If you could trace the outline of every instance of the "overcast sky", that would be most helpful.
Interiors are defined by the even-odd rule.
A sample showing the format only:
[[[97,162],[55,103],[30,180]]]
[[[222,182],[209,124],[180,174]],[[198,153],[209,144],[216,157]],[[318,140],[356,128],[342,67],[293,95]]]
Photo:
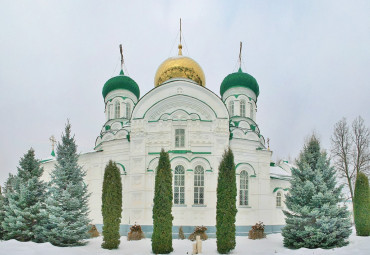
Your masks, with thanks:
[[[261,87],[258,102],[257,122],[264,137],[271,139],[270,146],[274,152],[273,159],[288,158],[294,159],[302,148],[305,138],[315,130],[320,136],[323,148],[329,149],[334,124],[344,116],[351,121],[360,114],[368,127],[370,122],[370,1],[170,1],[0,1],[0,135],[0,184],[5,181],[9,172],[15,173],[20,158],[32,146],[40,159],[50,157],[51,148],[49,137],[54,134],[59,141],[67,119],[70,119],[80,152],[91,151],[104,121],[104,104],[101,92],[104,84],[109,78],[119,73],[119,46],[122,42],[127,74],[137,82],[143,95],[153,88],[156,69],[166,58],[175,55],[178,42],[179,18],[183,19],[184,53],[197,61],[203,68],[206,78],[206,87],[219,94],[219,86],[226,75],[237,70],[239,42],[243,42],[243,70],[254,76]]]

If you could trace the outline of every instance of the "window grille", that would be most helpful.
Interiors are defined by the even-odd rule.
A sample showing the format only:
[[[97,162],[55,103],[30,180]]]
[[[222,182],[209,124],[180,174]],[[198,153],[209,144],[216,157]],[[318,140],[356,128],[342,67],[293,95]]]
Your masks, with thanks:
[[[240,205],[248,205],[248,175],[247,171],[243,170],[240,174],[240,191],[239,195]]]
[[[127,103],[126,106],[126,118],[129,119],[131,118],[131,107],[130,103]]]
[[[185,204],[185,170],[183,166],[179,165],[175,167],[174,178],[174,204],[181,205]]]
[[[120,105],[119,101],[116,101],[115,104],[115,118],[120,118]]]
[[[241,100],[240,103],[240,115],[241,117],[245,117],[245,115],[246,111],[245,111],[246,109],[245,100]]]
[[[180,147],[184,147],[185,145],[185,130],[183,129],[176,129],[175,132],[175,146],[176,148]]]
[[[194,176],[194,204],[197,205],[203,205],[204,203],[204,170],[202,166],[199,165],[195,167]]]
[[[229,111],[230,117],[234,116],[234,101],[230,101],[229,104]]]
[[[281,197],[281,192],[277,192],[276,199],[276,205],[277,207],[281,207],[282,205],[281,201],[282,195]]]

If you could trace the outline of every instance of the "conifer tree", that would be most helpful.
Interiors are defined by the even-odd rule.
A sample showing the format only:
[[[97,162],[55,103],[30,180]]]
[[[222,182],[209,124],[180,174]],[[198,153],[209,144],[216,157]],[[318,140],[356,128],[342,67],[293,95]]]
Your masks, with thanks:
[[[120,243],[120,235],[119,230],[121,221],[122,209],[122,185],[120,172],[117,166],[113,161],[109,161],[105,169],[103,184],[102,197],[102,205],[103,227],[103,241],[102,248],[109,249],[117,249]]]
[[[341,194],[342,186],[337,186],[334,169],[327,158],[326,153],[320,151],[320,144],[317,138],[313,135],[305,146],[299,157],[297,164],[298,168],[292,168],[292,175],[291,185],[289,193],[286,197],[286,205],[289,210],[284,210],[286,225],[283,229],[282,234],[284,238],[284,246],[292,248],[324,248],[339,247],[348,244],[347,239],[351,232],[351,227],[349,215],[346,207],[339,204],[344,201]]]
[[[236,206],[236,197],[237,193],[236,182],[235,169],[234,156],[232,151],[229,147],[229,149],[225,151],[221,162],[219,166],[218,173],[217,195],[216,218],[216,229],[217,247],[217,251],[222,254],[227,253],[235,248],[236,243],[235,238],[235,234],[236,230],[235,225],[237,209]]]
[[[364,173],[358,173],[355,185],[354,200],[354,217],[357,235],[360,236],[370,236],[370,194],[369,181],[367,177]]]
[[[39,160],[35,159],[35,154],[32,148],[20,159],[17,175],[13,182],[13,191],[6,193],[5,217],[2,226],[6,232],[4,236],[7,239],[15,239],[21,241],[35,241],[40,242],[45,241],[39,238],[38,231],[40,230],[44,215],[43,215],[42,211],[45,205],[45,190],[46,186],[44,182],[40,180],[43,170],[40,164]]]
[[[157,169],[156,168],[155,184],[153,212],[153,223],[152,246],[152,250],[154,254],[167,254],[173,251],[172,242],[172,223],[173,219],[172,212],[172,202],[173,198],[172,185],[172,178],[171,167],[169,158],[169,154],[162,149],[161,151]]]
[[[78,156],[74,136],[71,135],[71,124],[68,122],[65,128],[65,134],[61,135],[62,142],[57,144],[57,154],[55,167],[51,173],[51,180],[49,184],[49,191],[46,206],[47,212],[49,216],[49,224],[45,228],[44,232],[48,237],[48,241],[54,245],[59,246],[75,246],[84,244],[82,240],[88,238],[89,223],[88,214],[88,200],[89,194],[83,179],[87,173],[78,164]]]
[[[4,221],[5,215],[5,206],[8,204],[7,201],[6,195],[8,194],[8,195],[13,191],[12,187],[11,187],[15,177],[11,174],[9,174],[9,176],[4,186],[1,190],[0,203],[0,240],[4,240],[5,231],[2,225]]]
[[[3,222],[5,216],[4,205],[4,196],[2,194],[2,188],[0,185],[0,240],[3,240],[4,231],[2,226],[2,222]]]

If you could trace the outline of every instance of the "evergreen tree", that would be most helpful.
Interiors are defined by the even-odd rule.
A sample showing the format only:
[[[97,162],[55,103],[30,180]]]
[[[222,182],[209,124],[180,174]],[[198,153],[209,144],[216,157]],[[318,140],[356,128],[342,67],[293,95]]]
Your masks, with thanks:
[[[16,239],[20,241],[33,241],[42,242],[38,235],[44,217],[42,213],[45,203],[45,186],[44,182],[40,180],[44,169],[40,166],[39,160],[35,159],[35,154],[32,148],[20,159],[17,175],[13,182],[13,191],[5,193],[7,201],[5,207],[4,205],[5,211],[4,220],[2,224],[3,227],[6,232],[4,236],[5,239]]]
[[[342,186],[337,186],[334,169],[327,158],[326,153],[320,151],[320,144],[316,137],[313,135],[305,146],[297,162],[298,169],[292,168],[292,175],[291,185],[289,193],[286,197],[286,205],[289,210],[284,211],[286,218],[286,225],[283,229],[282,234],[284,238],[284,246],[292,248],[324,248],[339,247],[348,244],[347,239],[351,232],[351,227],[349,215],[346,207],[339,204],[344,201],[341,195]]]
[[[173,219],[172,212],[172,201],[173,197],[172,186],[172,178],[171,167],[169,158],[169,154],[162,149],[161,151],[157,169],[156,168],[155,184],[153,212],[153,223],[152,246],[152,250],[154,254],[167,254],[173,251],[172,242],[172,223]]]
[[[360,236],[370,236],[370,194],[369,181],[367,177],[364,173],[358,173],[355,185],[354,200],[354,217],[357,235]]]
[[[216,218],[216,227],[217,249],[219,253],[223,254],[227,253],[235,248],[236,243],[235,238],[235,234],[236,230],[235,225],[237,209],[236,208],[236,197],[237,193],[234,156],[232,151],[230,148],[224,152],[223,158],[219,166],[218,173],[217,195]]]
[[[2,222],[3,222],[5,216],[4,205],[4,196],[2,194],[2,189],[0,185],[0,240],[3,240],[4,231],[2,226]]]
[[[49,224],[45,227],[44,232],[48,237],[48,241],[54,245],[59,246],[73,246],[86,244],[82,240],[88,238],[89,222],[88,215],[89,211],[88,206],[88,191],[83,179],[86,174],[78,163],[78,156],[74,136],[71,136],[71,124],[68,122],[65,128],[65,134],[61,136],[62,142],[57,144],[57,154],[55,167],[51,173],[51,180],[49,184],[49,190],[46,208],[49,218]]]
[[[102,205],[103,227],[103,241],[102,248],[109,249],[117,249],[120,243],[120,235],[119,231],[121,219],[122,211],[122,188],[121,177],[120,172],[116,164],[111,161],[110,160],[105,169],[103,184],[102,197]]]
[[[8,193],[8,195],[12,192],[13,192],[12,184],[13,184],[15,178],[14,175],[10,174],[9,175],[9,176],[2,190],[1,189],[0,204],[0,240],[3,240],[4,238],[5,233],[6,233],[2,225],[5,217],[5,206],[8,204],[6,196]]]

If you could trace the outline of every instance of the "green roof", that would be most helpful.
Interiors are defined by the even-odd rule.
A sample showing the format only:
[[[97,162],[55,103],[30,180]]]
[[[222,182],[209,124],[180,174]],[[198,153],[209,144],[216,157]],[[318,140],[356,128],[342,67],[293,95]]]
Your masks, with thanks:
[[[105,98],[109,92],[119,89],[123,89],[131,91],[139,100],[140,95],[140,91],[139,87],[135,81],[129,77],[124,75],[123,71],[121,69],[120,75],[113,77],[107,81],[104,85],[102,92],[103,97]]]
[[[220,92],[221,96],[229,89],[233,87],[245,87],[251,89],[256,95],[257,98],[259,94],[259,86],[255,78],[247,73],[242,72],[241,68],[239,68],[238,72],[232,73],[225,77],[220,87]]]

